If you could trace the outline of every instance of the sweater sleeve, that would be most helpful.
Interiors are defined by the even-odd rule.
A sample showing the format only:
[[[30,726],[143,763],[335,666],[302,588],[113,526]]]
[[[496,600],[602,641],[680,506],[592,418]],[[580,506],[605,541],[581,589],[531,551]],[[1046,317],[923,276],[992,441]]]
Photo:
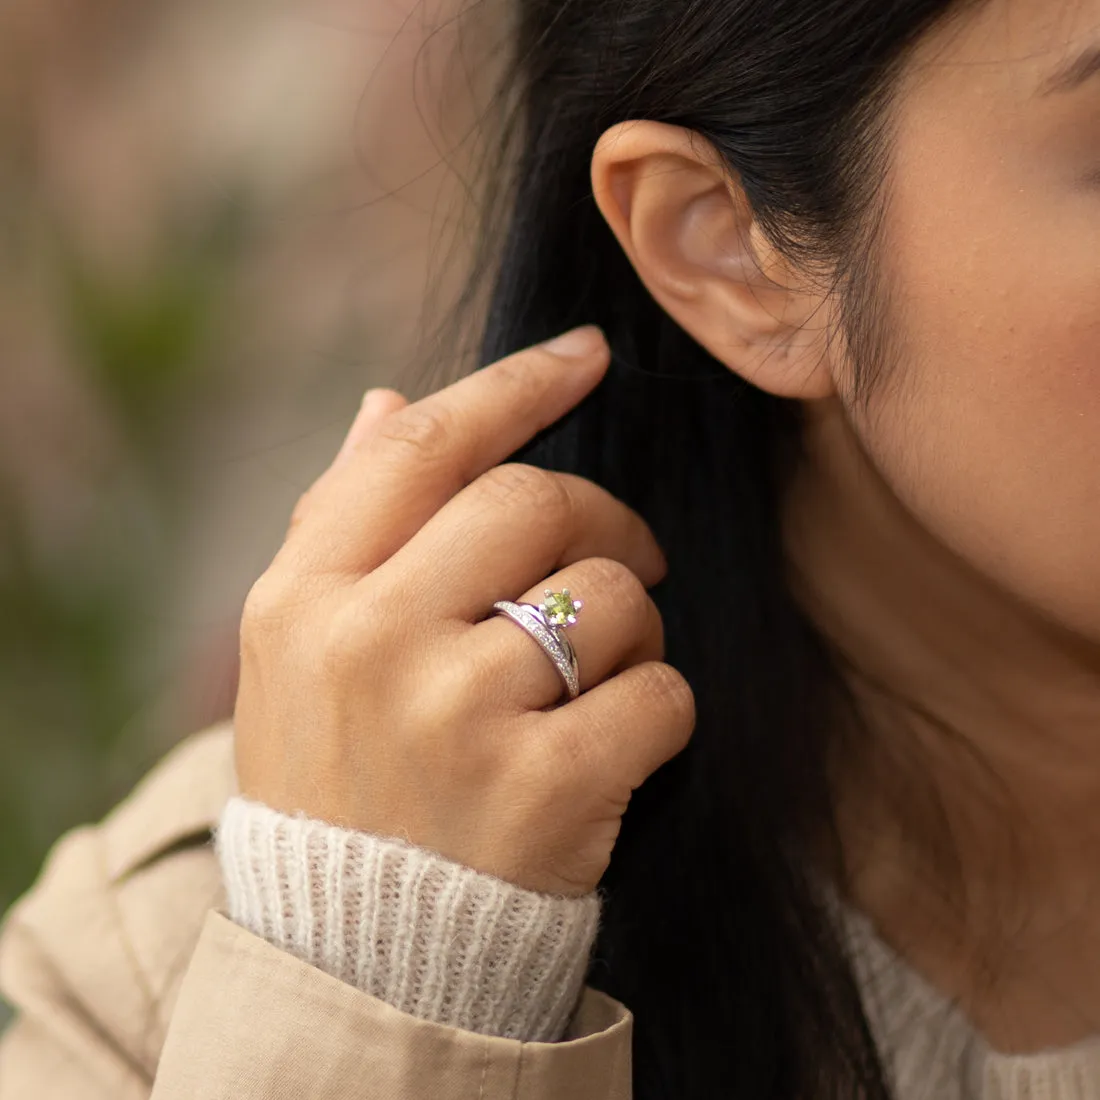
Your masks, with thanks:
[[[533,892],[400,840],[342,828],[298,814],[288,815],[235,794],[224,806],[214,837],[232,920],[275,946],[415,1017],[484,1034],[530,1041],[555,1042],[563,1036],[581,994],[599,919],[598,893],[573,898]]]

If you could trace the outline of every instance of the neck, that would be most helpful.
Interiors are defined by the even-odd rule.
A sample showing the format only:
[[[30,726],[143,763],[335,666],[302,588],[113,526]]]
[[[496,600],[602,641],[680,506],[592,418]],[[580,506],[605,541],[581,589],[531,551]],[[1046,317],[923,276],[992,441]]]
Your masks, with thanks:
[[[845,674],[861,712],[863,737],[839,737],[834,784],[847,894],[918,969],[961,1003],[992,1043],[1008,1050],[1065,1044],[1100,1030],[1100,647],[1067,634],[977,573],[929,533],[906,511],[865,457],[835,402],[812,405],[806,435],[807,457],[786,499],[785,532],[795,591],[810,615],[845,657]]]

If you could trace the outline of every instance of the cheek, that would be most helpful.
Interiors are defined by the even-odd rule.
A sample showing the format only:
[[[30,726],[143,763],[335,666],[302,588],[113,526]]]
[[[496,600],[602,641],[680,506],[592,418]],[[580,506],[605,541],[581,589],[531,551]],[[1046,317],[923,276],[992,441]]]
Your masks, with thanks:
[[[936,236],[941,240],[970,240],[970,247],[954,252],[910,249],[905,262],[919,261],[920,277],[902,270],[894,273],[910,289],[903,304],[900,385],[884,389],[883,405],[867,430],[868,446],[899,497],[933,535],[980,571],[1047,616],[1088,637],[1100,640],[1100,260],[1090,247],[1088,256],[1005,232],[977,241],[961,222],[946,230],[940,217]]]

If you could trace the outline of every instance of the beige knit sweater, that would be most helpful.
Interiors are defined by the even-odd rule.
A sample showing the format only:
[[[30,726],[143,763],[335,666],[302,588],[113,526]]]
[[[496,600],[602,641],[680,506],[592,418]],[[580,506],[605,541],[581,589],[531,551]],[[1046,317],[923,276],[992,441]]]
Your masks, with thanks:
[[[402,841],[344,829],[301,816],[286,815],[237,796],[226,803],[215,839],[226,887],[230,918],[277,946],[413,1015],[477,1032],[527,1040],[554,1041],[561,1037],[582,987],[600,916],[597,894],[572,900],[531,892]],[[954,1005],[929,985],[879,938],[866,917],[845,907],[842,923],[855,948],[857,974],[869,1020],[899,1100],[1100,1100],[1100,1037],[1059,1050],[1021,1056],[994,1052]]]

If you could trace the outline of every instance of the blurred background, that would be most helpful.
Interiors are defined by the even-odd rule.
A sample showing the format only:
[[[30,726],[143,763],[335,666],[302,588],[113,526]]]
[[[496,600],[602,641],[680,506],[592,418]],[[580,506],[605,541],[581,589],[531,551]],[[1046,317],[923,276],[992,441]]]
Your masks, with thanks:
[[[415,399],[424,334],[461,284],[477,184],[470,176],[476,124],[491,92],[501,28],[482,3],[461,19],[462,0],[12,0],[0,8],[0,912],[31,883],[50,844],[68,827],[100,817],[156,759],[188,732],[233,713],[240,604],[281,543],[295,500],[332,459],[368,385],[393,385]],[[452,347],[451,377],[466,366]]]

